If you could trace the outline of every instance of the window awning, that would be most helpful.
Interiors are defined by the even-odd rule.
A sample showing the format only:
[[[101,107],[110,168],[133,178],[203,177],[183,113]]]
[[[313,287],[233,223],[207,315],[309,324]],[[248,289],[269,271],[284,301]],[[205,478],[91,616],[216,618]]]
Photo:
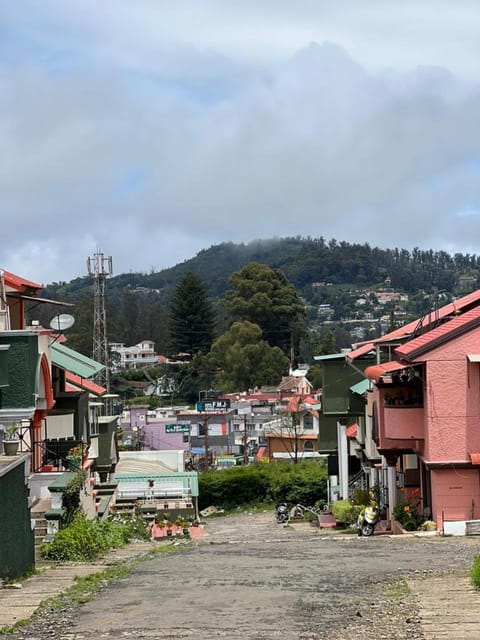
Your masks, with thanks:
[[[51,358],[54,365],[62,369],[87,379],[92,378],[105,369],[105,366],[57,342],[51,345]]]
[[[370,379],[377,383],[381,381],[383,377],[385,377],[394,372],[402,370],[407,368],[411,368],[411,364],[403,363],[396,361],[392,361],[385,363],[381,364],[372,366],[366,368],[364,374]]]
[[[370,381],[367,379],[363,380],[362,380],[354,385],[351,386],[350,389],[353,393],[360,395],[364,395],[369,389],[370,385]]]

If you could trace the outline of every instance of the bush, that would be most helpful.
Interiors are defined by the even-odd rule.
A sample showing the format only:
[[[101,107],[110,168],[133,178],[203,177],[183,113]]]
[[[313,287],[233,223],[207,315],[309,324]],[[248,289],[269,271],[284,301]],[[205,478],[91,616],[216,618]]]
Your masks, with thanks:
[[[406,531],[414,531],[418,529],[423,518],[417,514],[415,506],[409,502],[401,502],[394,507],[393,512],[393,516],[401,525]]]
[[[473,565],[471,571],[470,570],[470,575],[472,583],[476,589],[480,589],[480,555],[477,555],[474,559]]]
[[[104,521],[96,520],[87,520],[83,513],[79,511],[69,526],[60,530],[55,536],[52,541],[42,544],[41,549],[42,556],[49,559],[59,561],[92,561],[103,555],[113,548],[117,548],[137,538],[148,538],[148,533],[145,522],[140,521],[138,517],[130,518],[123,516]]]
[[[364,505],[356,505],[352,504],[349,500],[339,500],[332,503],[331,506],[332,513],[336,520],[347,525],[351,525],[355,523],[357,519],[360,512],[364,509]]]
[[[228,509],[247,504],[266,502],[313,505],[318,501],[326,499],[327,479],[327,471],[324,463],[310,462],[304,462],[297,464],[279,462],[270,464],[260,463],[218,471],[209,471],[199,475],[199,505],[201,509],[212,505]]]

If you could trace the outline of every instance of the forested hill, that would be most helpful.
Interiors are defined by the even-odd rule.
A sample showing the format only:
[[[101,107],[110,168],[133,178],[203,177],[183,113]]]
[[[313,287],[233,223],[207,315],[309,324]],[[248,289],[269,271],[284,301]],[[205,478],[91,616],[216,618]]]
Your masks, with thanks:
[[[170,268],[156,273],[126,273],[110,278],[106,285],[112,301],[130,289],[144,288],[149,289],[159,303],[167,305],[177,282],[186,271],[191,270],[204,281],[213,300],[221,297],[229,286],[228,281],[230,274],[250,262],[259,262],[281,270],[302,296],[310,300],[313,282],[326,282],[334,284],[348,284],[360,287],[381,285],[388,276],[393,288],[409,293],[421,290],[428,292],[443,290],[452,293],[456,292],[462,277],[470,282],[470,289],[476,286],[480,260],[479,256],[459,253],[453,255],[440,251],[415,249],[411,252],[403,249],[383,249],[365,244],[354,244],[321,238],[307,238],[297,237],[254,241],[247,244],[222,243],[201,251],[194,257]],[[77,301],[91,289],[91,280],[86,276],[67,283],[53,283],[45,288],[44,296]]]

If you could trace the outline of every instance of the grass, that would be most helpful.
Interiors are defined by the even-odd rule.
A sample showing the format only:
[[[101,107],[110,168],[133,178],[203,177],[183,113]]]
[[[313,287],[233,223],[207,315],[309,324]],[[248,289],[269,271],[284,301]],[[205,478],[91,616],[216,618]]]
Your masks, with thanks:
[[[473,585],[477,590],[480,590],[480,555],[477,555],[474,560],[470,573],[470,577]]]
[[[399,601],[413,593],[405,580],[401,580],[396,582],[385,585],[384,590],[384,594],[387,600],[394,601]]]

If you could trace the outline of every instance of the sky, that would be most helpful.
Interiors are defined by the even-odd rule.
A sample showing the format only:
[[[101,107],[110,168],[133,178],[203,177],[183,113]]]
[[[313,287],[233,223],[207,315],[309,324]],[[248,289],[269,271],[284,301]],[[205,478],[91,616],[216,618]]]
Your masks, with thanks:
[[[300,236],[332,238],[382,247],[420,248],[479,254],[480,223],[480,2],[465,0],[327,0],[19,0],[4,3],[0,11],[0,267],[45,285],[87,275],[86,259],[99,251],[113,259],[113,273],[149,272],[171,267],[220,242],[246,243],[255,239]]]

